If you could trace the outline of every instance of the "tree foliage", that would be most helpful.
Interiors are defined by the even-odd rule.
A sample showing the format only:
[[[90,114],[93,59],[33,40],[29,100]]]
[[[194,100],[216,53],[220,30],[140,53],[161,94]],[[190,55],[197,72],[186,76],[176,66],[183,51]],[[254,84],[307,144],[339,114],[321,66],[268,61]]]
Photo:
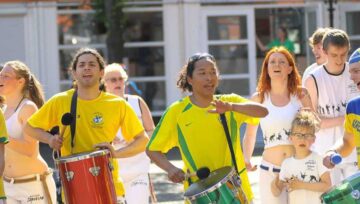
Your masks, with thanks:
[[[125,30],[126,20],[126,16],[123,10],[125,0],[94,0],[97,20],[105,25],[107,32],[106,42],[108,54],[108,63],[117,62],[121,63],[124,56],[124,41],[123,34]]]

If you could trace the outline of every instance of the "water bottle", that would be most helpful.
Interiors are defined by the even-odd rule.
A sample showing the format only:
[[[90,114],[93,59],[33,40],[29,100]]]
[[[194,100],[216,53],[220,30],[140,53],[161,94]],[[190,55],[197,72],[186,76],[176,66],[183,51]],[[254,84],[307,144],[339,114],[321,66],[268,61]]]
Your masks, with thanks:
[[[334,153],[330,155],[330,160],[333,165],[337,165],[337,164],[341,163],[342,159],[341,155],[337,153]]]

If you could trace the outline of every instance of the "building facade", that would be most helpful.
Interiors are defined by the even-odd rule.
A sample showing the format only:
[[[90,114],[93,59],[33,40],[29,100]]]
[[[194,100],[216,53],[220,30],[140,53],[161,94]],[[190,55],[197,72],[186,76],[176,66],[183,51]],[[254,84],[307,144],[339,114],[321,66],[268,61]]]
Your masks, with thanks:
[[[290,38],[294,43],[296,60],[301,71],[314,61],[307,39],[317,27],[329,26],[329,1],[319,0],[165,0],[161,1],[151,0],[144,1],[130,0],[126,2],[127,25],[124,33],[126,55],[121,63],[125,64],[130,76],[132,91],[141,95],[148,103],[154,116],[160,116],[167,106],[180,98],[183,94],[175,87],[178,73],[188,57],[197,52],[209,52],[215,56],[221,71],[221,83],[218,92],[227,93],[236,93],[248,97],[255,91],[258,74],[264,54],[255,43],[257,37],[266,44],[276,37],[276,30],[282,26],[286,27]],[[26,62],[43,84],[47,98],[70,87],[71,83],[71,76],[67,70],[71,59],[76,50],[85,46],[96,48],[106,57],[106,29],[103,24],[99,23],[90,0],[77,0],[45,1],[17,0],[7,1],[1,0],[0,5],[0,25],[2,29],[0,33],[0,62],[16,59]],[[356,26],[356,19],[360,19],[360,0],[338,0],[333,6],[334,27],[341,28],[348,32],[353,48],[360,47],[360,26]]]

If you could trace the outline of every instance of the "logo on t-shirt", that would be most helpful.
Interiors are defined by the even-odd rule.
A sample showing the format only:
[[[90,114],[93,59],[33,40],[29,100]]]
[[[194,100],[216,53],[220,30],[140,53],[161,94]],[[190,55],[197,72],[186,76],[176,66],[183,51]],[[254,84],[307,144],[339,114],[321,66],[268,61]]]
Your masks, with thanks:
[[[360,132],[360,121],[355,119],[352,124],[352,127],[358,131],[356,132]]]
[[[95,114],[94,112],[92,119],[92,123],[93,127],[97,128],[101,128],[104,123],[103,117],[102,113],[98,112],[96,112]]]

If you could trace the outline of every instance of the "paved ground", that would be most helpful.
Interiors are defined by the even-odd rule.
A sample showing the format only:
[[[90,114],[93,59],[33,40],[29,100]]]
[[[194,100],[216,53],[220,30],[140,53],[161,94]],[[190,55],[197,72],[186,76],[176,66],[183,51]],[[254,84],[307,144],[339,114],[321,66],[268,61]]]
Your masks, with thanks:
[[[150,175],[155,188],[156,195],[159,203],[164,204],[183,204],[183,186],[180,184],[175,184],[168,181],[167,174],[161,169],[156,166],[157,165],[151,164]],[[258,191],[258,171],[249,173],[250,180],[251,184],[255,197],[254,204],[259,204]],[[54,164],[51,155],[51,151],[47,145],[41,144],[40,149],[41,149],[41,153],[46,161],[48,162],[49,166],[53,168]],[[167,156],[175,166],[182,167],[183,163],[180,159],[179,153],[175,150],[169,152]],[[260,162],[260,157],[256,157],[251,161],[259,166]]]

